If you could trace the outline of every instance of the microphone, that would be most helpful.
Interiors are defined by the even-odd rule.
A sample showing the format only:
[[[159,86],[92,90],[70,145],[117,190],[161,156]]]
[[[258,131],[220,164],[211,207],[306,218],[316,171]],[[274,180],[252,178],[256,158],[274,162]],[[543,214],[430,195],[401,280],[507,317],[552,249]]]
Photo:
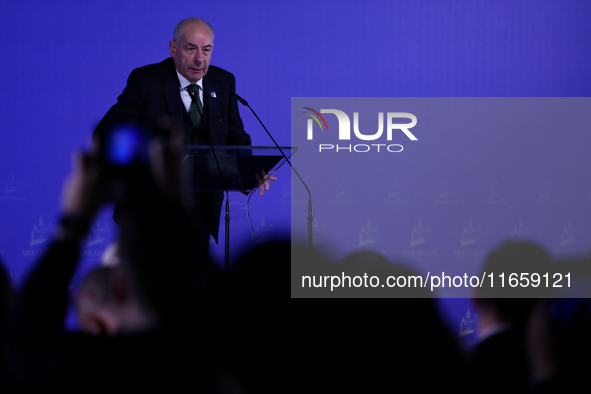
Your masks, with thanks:
[[[311,193],[308,187],[297,171],[273,137],[256,113],[248,103],[241,97],[238,94],[234,93],[234,95],[241,104],[249,108],[266,132],[280,152],[306,189],[308,193],[309,197],[308,208],[308,247],[312,247],[313,223],[313,206]]]
[[[244,106],[248,106],[250,109],[250,107],[247,102],[247,101],[242,98],[242,97],[235,93],[234,94],[240,103],[244,105]]]

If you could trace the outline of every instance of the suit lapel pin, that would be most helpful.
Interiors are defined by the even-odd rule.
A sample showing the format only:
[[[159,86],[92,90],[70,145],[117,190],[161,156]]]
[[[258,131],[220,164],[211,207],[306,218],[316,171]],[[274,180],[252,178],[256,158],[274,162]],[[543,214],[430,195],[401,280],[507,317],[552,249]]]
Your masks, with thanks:
[[[211,92],[211,97],[216,98],[216,93],[215,92]]]

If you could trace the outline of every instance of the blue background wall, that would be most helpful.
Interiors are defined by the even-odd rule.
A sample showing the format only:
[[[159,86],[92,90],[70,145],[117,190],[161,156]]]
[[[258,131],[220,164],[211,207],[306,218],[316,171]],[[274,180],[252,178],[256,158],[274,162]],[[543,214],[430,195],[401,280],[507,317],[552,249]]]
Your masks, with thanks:
[[[93,127],[115,101],[131,69],[169,57],[168,44],[175,23],[188,16],[198,16],[210,22],[216,33],[212,63],[236,74],[238,92],[250,102],[282,145],[290,145],[290,97],[534,96],[590,96],[591,86],[590,60],[591,46],[591,3],[584,1],[374,1],[362,2],[318,1],[279,2],[263,1],[124,1],[79,2],[71,1],[39,2],[25,0],[0,4],[0,45],[2,56],[0,126],[0,253],[17,283],[46,244],[44,230],[49,232],[57,217],[62,182],[69,170],[72,150],[87,146]],[[289,209],[284,209],[289,196],[289,175],[284,173],[282,183],[274,184],[270,194],[252,201],[255,226],[262,230],[273,224],[283,227],[289,223]],[[85,252],[89,264],[96,260],[113,235],[109,211],[105,212]],[[242,109],[242,116],[255,144],[266,145],[270,143],[252,116]],[[464,301],[446,307],[454,328],[466,311]],[[246,243],[244,212],[237,208],[237,244]]]

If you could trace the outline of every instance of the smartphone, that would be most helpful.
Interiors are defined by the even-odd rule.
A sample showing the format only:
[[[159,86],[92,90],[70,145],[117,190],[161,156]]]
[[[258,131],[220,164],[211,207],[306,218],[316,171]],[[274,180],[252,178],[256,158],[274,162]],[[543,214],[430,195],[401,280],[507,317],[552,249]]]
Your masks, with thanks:
[[[132,123],[116,124],[104,131],[99,147],[99,156],[105,168],[108,178],[106,194],[108,200],[125,205],[142,198],[153,191],[153,183],[150,170],[148,148],[151,136],[143,127]]]
[[[134,167],[147,166],[149,162],[148,150],[149,136],[148,132],[137,124],[119,124],[110,128],[105,132],[101,146],[101,157],[104,163],[112,169],[123,169],[129,167]]]

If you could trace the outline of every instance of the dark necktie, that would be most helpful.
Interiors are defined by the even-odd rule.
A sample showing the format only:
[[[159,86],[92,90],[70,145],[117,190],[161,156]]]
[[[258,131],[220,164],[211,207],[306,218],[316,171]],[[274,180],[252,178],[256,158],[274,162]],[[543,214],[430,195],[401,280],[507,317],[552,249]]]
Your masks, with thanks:
[[[189,84],[186,89],[191,97],[191,103],[189,113],[190,118],[195,126],[199,126],[201,119],[201,115],[203,110],[199,94],[200,86],[196,84]]]

